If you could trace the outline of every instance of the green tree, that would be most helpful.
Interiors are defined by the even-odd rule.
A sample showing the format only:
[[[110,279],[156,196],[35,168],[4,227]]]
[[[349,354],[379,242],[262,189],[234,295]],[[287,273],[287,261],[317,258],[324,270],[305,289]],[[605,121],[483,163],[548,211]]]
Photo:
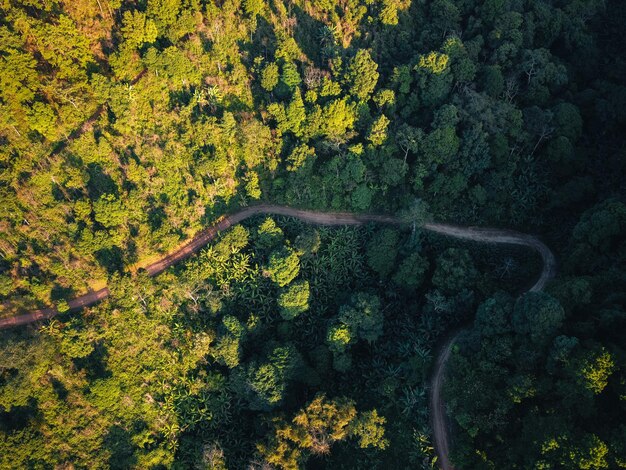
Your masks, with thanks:
[[[146,43],[152,43],[156,40],[158,33],[155,23],[151,20],[146,18],[146,14],[137,10],[133,11],[124,11],[123,24],[121,29],[126,45],[131,48],[137,48]]]
[[[269,277],[277,284],[281,287],[283,287],[291,283],[299,273],[300,269],[300,261],[298,256],[291,248],[285,247],[277,251],[274,251],[270,256],[266,272]]]
[[[344,84],[349,90],[351,94],[361,101],[367,101],[370,97],[376,86],[379,77],[378,66],[371,57],[370,52],[360,48],[353,59],[351,60],[343,79]]]
[[[301,83],[302,79],[297,67],[295,63],[291,62],[285,62],[282,67],[281,79],[282,83],[287,86],[289,90],[293,90]]]
[[[564,313],[563,309],[556,299],[544,293],[531,292],[522,296],[515,304],[512,320],[515,331],[519,334],[528,335],[529,339],[536,343],[542,343],[548,340],[560,327],[564,319]]]
[[[392,272],[398,252],[398,245],[399,239],[397,231],[389,228],[383,228],[376,231],[367,245],[367,262],[370,267],[382,277],[386,277]]]
[[[259,226],[256,233],[255,242],[255,247],[263,251],[275,248],[282,243],[284,236],[282,230],[271,217],[267,217]]]
[[[293,93],[292,100],[286,108],[284,130],[289,130],[297,137],[301,136],[303,132],[302,127],[306,118],[306,114],[304,105],[299,88],[296,88]]]
[[[245,335],[245,331],[244,327],[238,319],[233,316],[227,315],[222,318],[222,323],[219,328],[220,336],[213,352],[214,357],[222,364],[230,368],[233,368],[239,365],[242,352],[242,341]]]
[[[350,304],[342,306],[339,311],[339,320],[342,324],[347,325],[349,329],[357,338],[366,340],[369,343],[375,342],[382,334],[384,317],[381,308],[380,301],[377,296],[365,293],[357,293],[352,296]]]
[[[291,285],[283,289],[278,299],[278,303],[281,315],[284,320],[291,320],[309,308],[309,297],[310,293],[308,281],[293,282]]]
[[[429,267],[429,263],[427,258],[423,257],[418,253],[412,253],[404,258],[398,267],[393,277],[393,282],[407,291],[411,292],[418,288],[424,281],[424,277]]]
[[[321,241],[319,231],[315,229],[308,229],[299,234],[296,238],[293,246],[296,251],[300,255],[304,255],[317,253],[321,245]]]
[[[388,118],[384,115],[382,115],[372,122],[367,138],[373,145],[377,146],[382,145],[386,141],[387,137],[387,128],[390,122]]]
[[[247,399],[251,410],[269,410],[279,405],[285,398],[288,386],[294,379],[297,372],[302,366],[302,358],[296,349],[290,345],[273,347],[260,362],[254,361],[249,362],[243,367],[237,368],[232,376],[233,386],[237,394]]]
[[[270,93],[277,85],[279,80],[279,71],[278,66],[274,63],[270,63],[263,68],[261,75],[261,87]]]
[[[474,266],[470,253],[464,249],[450,248],[437,258],[436,267],[432,279],[433,285],[441,289],[446,293],[455,294],[464,288],[466,288],[476,281],[478,276],[478,272]]]

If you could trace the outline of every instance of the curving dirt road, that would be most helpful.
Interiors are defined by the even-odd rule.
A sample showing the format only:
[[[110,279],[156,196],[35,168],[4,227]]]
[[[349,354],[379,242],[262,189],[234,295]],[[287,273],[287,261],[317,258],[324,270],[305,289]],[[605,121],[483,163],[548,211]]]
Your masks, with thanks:
[[[145,268],[150,276],[156,276],[171,266],[195,253],[203,247],[219,233],[254,215],[267,214],[290,216],[313,224],[326,225],[359,225],[370,222],[394,224],[401,224],[403,219],[393,216],[336,212],[320,212],[275,205],[255,205],[243,209],[233,214],[221,217],[212,225],[199,233],[184,246]],[[538,280],[528,291],[540,291],[556,271],[555,257],[549,248],[536,237],[514,231],[486,228],[466,227],[429,222],[421,225],[424,230],[461,239],[485,243],[521,245],[534,249],[542,256],[543,268]],[[446,423],[445,406],[440,395],[444,379],[445,365],[448,359],[457,334],[449,338],[442,347],[438,355],[431,382],[430,395],[431,416],[434,435],[434,445],[438,455],[440,467],[444,470],[453,470],[449,460],[449,442]],[[0,330],[50,319],[59,312],[54,308],[47,308],[26,314],[0,320]],[[79,310],[84,307],[92,305],[109,296],[109,289],[105,287],[97,291],[87,293],[68,302],[71,311]]]
[[[551,250],[535,236],[507,230],[485,228],[463,227],[445,224],[425,223],[422,228],[430,231],[462,239],[488,243],[495,243],[519,245],[531,248],[539,253],[543,262],[543,269],[535,284],[527,291],[531,292],[541,291],[545,285],[556,273],[556,259]],[[442,399],[442,389],[446,363],[451,353],[452,347],[458,336],[459,332],[449,337],[440,348],[431,380],[430,397],[431,420],[433,431],[433,443],[438,456],[439,467],[443,470],[454,470],[449,460],[449,440],[445,409],[445,405]]]
[[[255,205],[243,209],[233,214],[221,217],[212,225],[199,233],[185,245],[156,262],[144,268],[150,276],[156,276],[171,266],[195,253],[203,247],[219,233],[240,222],[252,216],[262,214],[273,214],[294,217],[310,223],[322,225],[359,225],[370,222],[389,223],[401,223],[398,218],[391,216],[367,214],[359,214],[335,212],[330,213],[302,210],[289,207],[272,205]],[[58,314],[58,309],[51,307],[12,317],[0,319],[0,330],[33,323],[51,318]],[[76,311],[96,303],[109,296],[109,289],[105,287],[97,291],[91,291],[67,302],[71,311]]]

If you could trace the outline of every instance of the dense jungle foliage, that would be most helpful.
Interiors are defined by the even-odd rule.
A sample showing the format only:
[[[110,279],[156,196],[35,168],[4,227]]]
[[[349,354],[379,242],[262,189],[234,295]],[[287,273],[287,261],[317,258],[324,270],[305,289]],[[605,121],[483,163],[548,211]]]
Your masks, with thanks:
[[[70,298],[108,284],[112,297],[78,314],[65,314],[43,326],[0,332],[0,468],[434,468],[437,464],[429,429],[428,380],[437,343],[452,330],[464,328],[449,361],[445,392],[451,420],[452,458],[456,468],[626,468],[626,363],[623,333],[626,329],[626,207],[624,195],[626,115],[625,7],[620,0],[147,0],[5,0],[0,11],[0,318],[51,304],[64,313]],[[421,232],[418,224],[329,229],[284,218],[257,217],[230,229],[197,256],[153,279],[140,269],[174,249],[223,214],[262,201],[324,211],[405,213],[415,208],[437,222],[512,228],[540,235],[558,256],[560,274],[543,293],[523,294],[541,266],[526,249],[455,242]]]

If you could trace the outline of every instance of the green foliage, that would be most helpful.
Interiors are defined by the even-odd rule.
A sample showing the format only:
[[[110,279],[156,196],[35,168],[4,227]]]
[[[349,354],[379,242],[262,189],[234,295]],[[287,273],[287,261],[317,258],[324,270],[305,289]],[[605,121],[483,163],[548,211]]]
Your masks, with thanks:
[[[278,304],[280,308],[280,314],[284,320],[291,320],[309,308],[309,299],[310,291],[308,281],[304,281],[293,283],[282,291],[278,298]]]
[[[300,269],[300,261],[298,255],[291,248],[285,247],[277,251],[274,251],[270,256],[267,268],[267,274],[278,286],[283,287],[291,283],[299,273]]]
[[[319,250],[321,243],[320,235],[318,231],[314,229],[309,229],[298,235],[295,240],[293,246],[297,253],[301,255],[308,255],[316,253]]]
[[[375,342],[382,334],[383,322],[383,316],[381,308],[380,301],[376,296],[364,293],[357,293],[352,296],[350,304],[342,306],[339,311],[339,321],[348,327],[349,329],[357,338],[366,340],[369,343]]]
[[[285,62],[282,67],[280,78],[281,82],[285,85],[290,89],[294,89],[301,83],[302,79],[295,63],[291,62]]]
[[[264,8],[264,4],[263,0],[246,0],[243,2],[244,10],[249,17],[254,18],[262,12]]]
[[[294,378],[296,373],[301,366],[302,359],[293,346],[279,346],[272,349],[261,362],[252,361],[245,366],[236,369],[233,375],[233,386],[236,392],[247,399],[251,410],[267,410],[280,404],[285,397],[289,384]]]
[[[125,45],[131,49],[139,47],[146,43],[152,43],[156,40],[158,33],[155,23],[151,19],[147,19],[145,13],[136,10],[134,11],[128,11],[124,12],[123,23],[121,30],[125,41]]]
[[[544,293],[527,293],[517,301],[514,308],[512,320],[515,331],[521,335],[527,335],[532,342],[539,343],[543,342],[550,337],[561,327],[564,317],[564,312],[557,300]]]
[[[453,294],[469,286],[476,280],[478,273],[475,267],[469,251],[463,249],[449,248],[440,256],[437,259],[436,267],[432,279],[433,285],[448,293]]]
[[[389,124],[389,119],[384,115],[380,115],[372,124],[367,138],[373,145],[378,146],[383,144],[387,138],[387,128]]]
[[[277,247],[283,242],[283,231],[272,218],[268,217],[261,224],[258,228],[255,240],[255,246],[262,250],[269,250]]]
[[[223,333],[218,340],[213,355],[220,363],[230,368],[233,368],[239,365],[242,352],[242,345],[241,343],[245,333],[244,328],[240,321],[235,317],[226,315],[222,320],[221,328]]]
[[[402,260],[393,277],[394,283],[409,291],[413,291],[419,287],[423,283],[425,274],[429,267],[429,263],[427,259],[423,257],[418,253],[412,253]]]
[[[451,359],[446,396],[456,420],[464,430],[459,445],[458,464],[468,468],[479,464],[472,449],[479,443],[485,446],[480,460],[496,467],[507,467],[518,462],[550,468],[561,465],[574,468],[610,468],[622,460],[622,450],[609,444],[619,433],[614,409],[602,405],[617,398],[619,387],[612,388],[618,382],[616,352],[622,353],[618,337],[607,333],[601,325],[605,302],[613,295],[590,288],[607,282],[603,269],[611,269],[611,276],[622,276],[616,268],[585,266],[585,278],[572,274],[580,268],[567,260],[571,257],[577,257],[586,233],[582,228],[596,211],[589,211],[582,216],[572,235],[568,249],[563,252],[565,276],[548,289],[564,301],[563,305],[546,293],[530,292],[515,300],[509,295],[500,293],[479,306],[472,331],[464,335]],[[536,403],[542,403],[542,412],[538,414]],[[595,316],[599,321],[589,320]]]
[[[271,465],[276,465],[284,469],[293,469],[302,467],[311,454],[327,454],[334,443],[341,441],[352,434],[359,437],[362,447],[375,446],[384,448],[386,442],[384,438],[384,418],[378,416],[376,411],[358,414],[352,401],[342,398],[329,400],[323,394],[319,394],[307,406],[296,414],[290,424],[280,420],[274,422],[274,435],[265,443],[257,443],[257,448],[264,461]]]
[[[483,85],[486,93],[493,97],[497,97],[504,91],[504,87],[505,83],[500,67],[496,65],[497,66],[491,66],[485,67],[484,71],[483,80]]]
[[[261,78],[261,86],[267,91],[271,91],[277,86],[279,79],[279,71],[278,66],[274,63],[270,63],[262,69]]]
[[[305,145],[299,145],[293,149],[287,159],[287,171],[296,171],[306,165],[314,156],[314,149],[309,147]]]
[[[368,245],[367,252],[367,259],[368,265],[382,277],[386,277],[392,272],[398,252],[398,234],[395,230],[388,228],[384,228],[375,232]]]
[[[327,342],[332,352],[341,353],[345,352],[348,345],[354,341],[353,333],[349,325],[344,323],[340,323],[329,328],[327,336]]]
[[[361,101],[367,101],[375,88],[379,78],[378,65],[373,60],[369,51],[363,49],[359,49],[354,57],[350,62],[343,78],[344,83],[349,90],[351,94]]]

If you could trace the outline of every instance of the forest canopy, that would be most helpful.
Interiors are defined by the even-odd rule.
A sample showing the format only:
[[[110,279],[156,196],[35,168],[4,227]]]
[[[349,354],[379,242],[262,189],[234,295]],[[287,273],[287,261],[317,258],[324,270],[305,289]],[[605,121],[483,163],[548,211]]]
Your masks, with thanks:
[[[116,0],[6,0],[0,9],[0,319],[50,306],[61,314],[50,322],[0,332],[0,468],[437,468],[428,404],[429,380],[440,344],[451,331],[461,331],[450,355],[444,387],[455,468],[626,468],[625,368],[626,200],[624,193],[626,116],[625,6],[618,0],[158,0],[131,2]],[[225,215],[263,202],[325,212],[394,215],[404,222],[328,228],[281,216],[255,216],[224,231],[193,257],[152,278],[144,268],[182,246]],[[421,230],[425,221],[516,230],[537,235],[555,252],[559,273],[542,292],[526,293],[542,265],[527,248],[452,240]],[[79,312],[69,310],[71,298],[109,286],[109,298]]]

